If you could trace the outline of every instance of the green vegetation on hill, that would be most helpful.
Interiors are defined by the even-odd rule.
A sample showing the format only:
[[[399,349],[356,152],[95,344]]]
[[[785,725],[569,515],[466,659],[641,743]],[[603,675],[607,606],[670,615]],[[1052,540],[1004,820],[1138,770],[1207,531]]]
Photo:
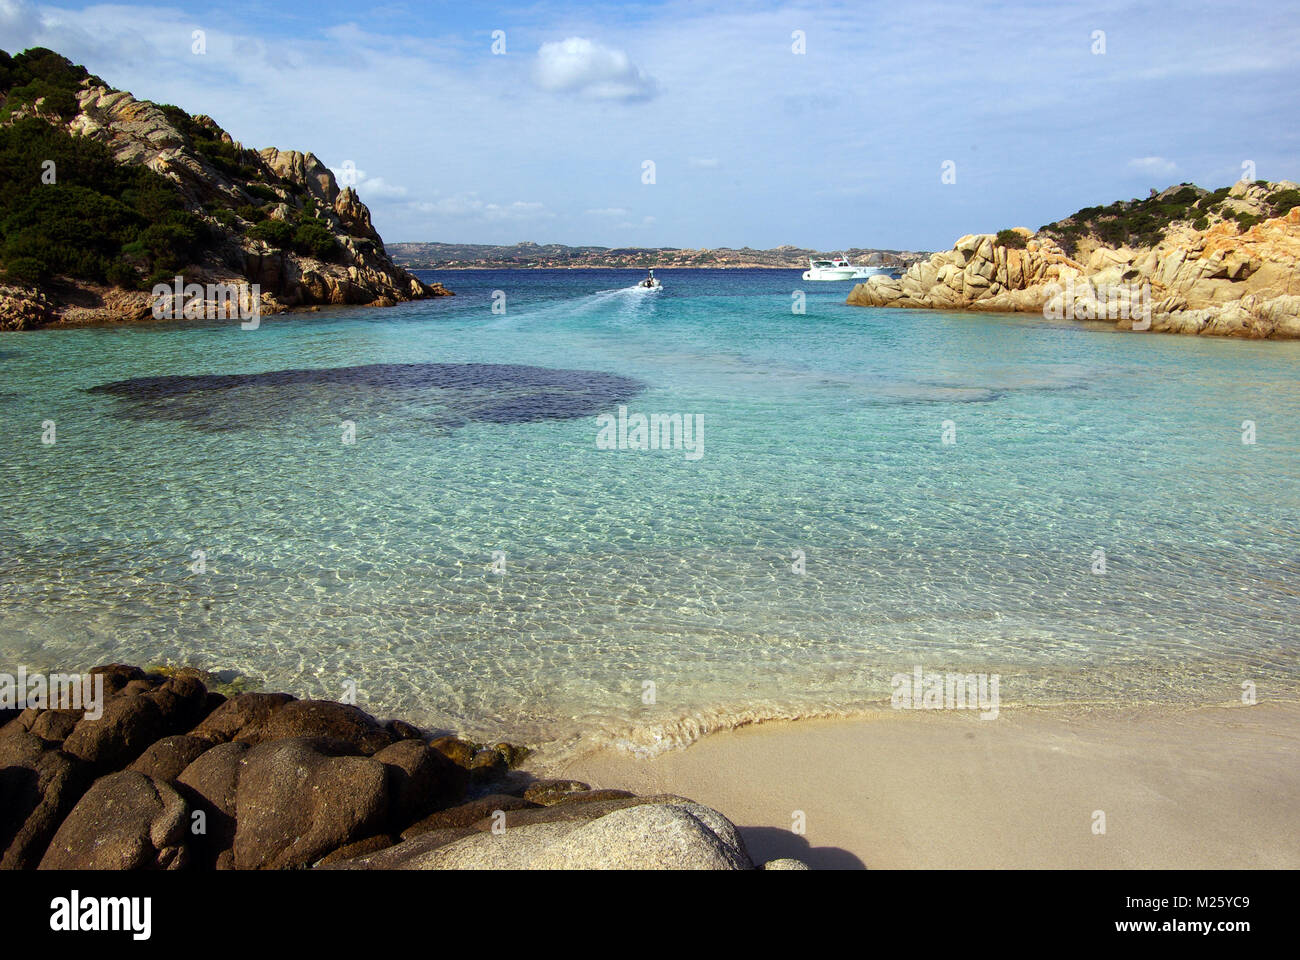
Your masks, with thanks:
[[[42,99],[41,112],[68,119],[75,115],[77,108],[76,92],[84,80],[89,79],[96,83],[103,83],[96,77],[92,77],[84,67],[71,64],[67,59],[45,48],[34,48],[12,57],[0,49],[0,91],[3,95],[3,101],[0,105],[0,121],[6,119],[13,111],[25,106],[33,106]]]
[[[189,212],[176,184],[146,168],[119,165],[104,145],[72,134],[44,118],[63,120],[76,114],[75,90],[91,75],[50,50],[36,48],[12,57],[0,50],[0,260],[6,280],[42,284],[57,274],[132,287],[179,272],[209,239],[206,222]],[[22,107],[36,108],[42,116],[12,117]]]
[[[240,200],[219,192],[201,207],[186,197],[181,185],[143,166],[119,164],[104,144],[69,133],[64,123],[78,112],[76,94],[86,80],[102,85],[102,81],[48,49],[36,48],[11,56],[0,49],[0,277],[14,283],[45,284],[58,275],[141,290],[179,275],[221,239],[222,228],[326,261],[338,254],[338,243],[301,185],[275,177],[257,153],[234,144],[212,121],[167,104],[159,109],[183,135],[194,153],[230,178],[244,195]],[[278,219],[270,219],[270,211],[283,203]]]
[[[118,165],[103,144],[74,136],[38,118],[28,117],[0,128],[0,258],[7,280],[36,284],[45,282],[56,274],[132,287],[147,279],[172,276],[191,261],[209,239],[206,222],[188,212],[176,184],[146,168]],[[56,182],[42,182],[50,161]]]
[[[1114,202],[1108,206],[1086,207],[1059,221],[1043,226],[1039,229],[1060,244],[1067,254],[1073,255],[1082,237],[1093,236],[1112,248],[1125,244],[1137,247],[1148,247],[1159,243],[1172,223],[1189,221],[1197,230],[1204,230],[1211,224],[1211,216],[1232,220],[1244,231],[1265,218],[1281,216],[1300,202],[1300,190],[1279,190],[1265,198],[1266,213],[1262,215],[1235,210],[1226,205],[1230,188],[1224,187],[1210,192],[1186,182],[1175,190],[1152,194],[1146,199]],[[1255,181],[1262,186],[1268,181]]]

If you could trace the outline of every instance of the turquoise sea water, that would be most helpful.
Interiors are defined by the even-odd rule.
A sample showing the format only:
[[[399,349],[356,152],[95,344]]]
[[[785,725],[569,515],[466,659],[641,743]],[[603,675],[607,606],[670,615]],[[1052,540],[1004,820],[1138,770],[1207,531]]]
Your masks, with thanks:
[[[441,727],[563,748],[607,740],[650,750],[747,718],[854,711],[888,699],[891,675],[914,668],[1000,674],[1003,705],[1231,702],[1251,680],[1262,698],[1296,696],[1300,553],[1300,345],[1146,335],[1041,319],[845,307],[848,284],[807,284],[785,271],[661,271],[665,292],[641,294],[630,271],[481,271],[435,275],[460,296],[385,310],[344,309],[266,319],[256,332],[232,322],[159,324],[0,335],[3,513],[0,523],[0,662],[72,670],[112,660],[236,670],[273,689],[339,698],[353,681],[363,707]],[[704,453],[597,449],[597,413],[702,414]],[[792,314],[792,290],[807,290],[807,313]],[[42,422],[53,420],[57,442],[41,444]],[[1244,420],[1254,421],[1257,443],[1242,444]],[[491,312],[495,290],[505,292],[505,314]],[[355,423],[355,443],[343,443],[343,421]],[[940,441],[949,420],[957,442]]]

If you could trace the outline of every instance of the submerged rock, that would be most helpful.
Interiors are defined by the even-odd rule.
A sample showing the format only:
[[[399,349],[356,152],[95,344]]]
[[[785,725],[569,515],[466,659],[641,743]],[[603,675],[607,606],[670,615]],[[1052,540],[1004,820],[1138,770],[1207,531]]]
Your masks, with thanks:
[[[374,364],[329,368],[275,370],[249,374],[211,374],[144,377],[102,384],[89,389],[90,393],[111,395],[121,401],[120,415],[131,420],[181,420],[197,428],[214,431],[261,428],[288,422],[317,421],[332,418],[342,410],[361,420],[360,411],[368,411],[368,417],[400,411],[403,424],[410,423],[409,411],[416,406],[424,411],[415,426],[447,431],[471,422],[507,424],[573,419],[594,414],[631,399],[646,387],[640,380],[606,372],[550,368],[514,364],[432,363],[428,364]],[[517,761],[516,748],[502,743],[496,747],[508,764]]]

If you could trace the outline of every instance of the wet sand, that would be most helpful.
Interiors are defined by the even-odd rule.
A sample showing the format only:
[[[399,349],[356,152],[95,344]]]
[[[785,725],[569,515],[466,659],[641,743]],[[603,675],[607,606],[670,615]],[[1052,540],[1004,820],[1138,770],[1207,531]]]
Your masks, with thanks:
[[[791,856],[823,868],[1300,868],[1300,703],[1263,703],[1253,706],[1080,711],[1004,710],[995,721],[971,713],[883,711],[876,719],[774,722],[713,734],[690,746],[647,760],[609,749],[568,762],[556,774],[642,793],[674,792],[716,808],[738,825],[756,861]],[[807,823],[802,835],[791,830],[799,810]]]

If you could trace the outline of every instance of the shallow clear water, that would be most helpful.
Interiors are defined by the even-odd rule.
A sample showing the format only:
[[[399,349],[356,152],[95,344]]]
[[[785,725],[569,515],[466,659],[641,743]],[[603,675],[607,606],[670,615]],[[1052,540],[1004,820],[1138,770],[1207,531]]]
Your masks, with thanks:
[[[1000,674],[1002,703],[1227,702],[1252,680],[1263,698],[1295,695],[1300,668],[1297,646],[1300,492],[1300,345],[1144,335],[1030,318],[860,309],[843,305],[849,284],[805,284],[786,271],[662,271],[664,293],[639,293],[629,271],[483,271],[436,275],[460,296],[385,310],[351,309],[267,319],[256,332],[233,323],[148,325],[0,335],[3,513],[0,523],[0,662],[70,670],[112,660],[238,670],[271,688],[338,698],[352,680],[365,707],[436,726],[561,748],[606,739],[652,749],[743,718],[854,711],[889,698],[891,675],[914,668]],[[597,412],[703,414],[703,453],[597,449]],[[792,290],[808,290],[807,314],[792,314]],[[229,376],[349,367],[346,373]],[[57,443],[41,444],[43,420],[56,421]],[[1242,444],[1242,421],[1256,422],[1257,443]],[[505,315],[491,312],[493,290],[505,291]],[[191,572],[194,550],[206,551],[206,573]],[[942,422],[953,421],[956,444],[941,443]],[[1105,550],[1106,574],[1092,573],[1096,549]],[[355,444],[343,443],[343,420],[355,423]],[[794,550],[804,551],[806,573],[792,572]]]

